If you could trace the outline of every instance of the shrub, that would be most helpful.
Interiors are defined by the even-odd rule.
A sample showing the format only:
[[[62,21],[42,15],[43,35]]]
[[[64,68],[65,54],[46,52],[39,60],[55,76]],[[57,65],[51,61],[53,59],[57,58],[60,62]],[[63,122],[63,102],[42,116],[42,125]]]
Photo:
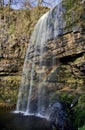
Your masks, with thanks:
[[[78,129],[79,130],[85,130],[85,124],[84,126]]]

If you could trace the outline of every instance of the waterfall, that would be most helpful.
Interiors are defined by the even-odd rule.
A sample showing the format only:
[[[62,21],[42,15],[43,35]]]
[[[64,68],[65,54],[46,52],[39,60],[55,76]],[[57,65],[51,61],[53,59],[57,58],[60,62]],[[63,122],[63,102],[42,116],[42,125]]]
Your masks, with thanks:
[[[45,116],[46,109],[48,100],[46,94],[46,84],[47,84],[45,76],[46,76],[45,72],[44,72],[46,68],[45,67],[47,63],[47,59],[43,58],[44,51],[46,42],[50,40],[50,39],[54,39],[59,35],[62,33],[63,20],[62,17],[62,3],[61,1],[58,5],[42,16],[37,23],[34,29],[34,31],[31,37],[30,42],[28,46],[28,47],[27,51],[23,68],[21,84],[19,90],[18,99],[16,109],[17,112],[21,112],[27,114],[34,114],[41,115]],[[53,54],[51,54],[52,56],[51,64],[53,65],[55,64],[55,60],[53,56]],[[34,102],[34,107],[33,107],[32,103],[33,104]],[[36,68],[37,70],[37,75],[36,72]],[[41,75],[44,73],[44,76]],[[35,78],[36,77],[38,78]]]

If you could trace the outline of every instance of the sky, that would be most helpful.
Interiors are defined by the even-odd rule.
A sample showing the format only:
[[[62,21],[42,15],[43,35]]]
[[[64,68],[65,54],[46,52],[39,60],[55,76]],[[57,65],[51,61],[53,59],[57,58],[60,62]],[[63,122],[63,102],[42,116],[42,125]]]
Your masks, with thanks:
[[[52,8],[58,4],[58,3],[62,1],[60,0],[43,0],[47,3],[52,3],[48,5],[52,5],[48,7]],[[12,8],[17,9],[21,8],[21,7],[20,3],[19,3],[15,5],[11,5]],[[7,4],[9,0],[4,0],[5,2],[5,4]],[[46,3],[45,6],[48,6]],[[17,0],[20,1],[22,0]],[[32,1],[34,0],[29,0]],[[35,2],[35,4],[36,4],[36,3]]]

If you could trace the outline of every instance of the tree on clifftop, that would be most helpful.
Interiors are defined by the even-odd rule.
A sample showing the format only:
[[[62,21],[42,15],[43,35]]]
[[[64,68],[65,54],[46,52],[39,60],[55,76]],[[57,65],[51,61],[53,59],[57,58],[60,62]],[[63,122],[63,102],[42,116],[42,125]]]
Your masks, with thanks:
[[[3,6],[4,4],[4,0],[0,0],[0,6]]]
[[[22,7],[31,8],[35,7],[36,6],[41,6],[52,7],[52,6],[55,2],[55,6],[58,0],[49,0],[51,1],[47,0],[21,0]]]
[[[52,7],[54,6],[60,1],[62,0],[49,0],[51,1],[47,0],[0,0],[0,6],[9,5],[7,6],[12,7],[13,5],[13,7],[18,9],[21,8],[28,8],[28,9],[38,6]]]

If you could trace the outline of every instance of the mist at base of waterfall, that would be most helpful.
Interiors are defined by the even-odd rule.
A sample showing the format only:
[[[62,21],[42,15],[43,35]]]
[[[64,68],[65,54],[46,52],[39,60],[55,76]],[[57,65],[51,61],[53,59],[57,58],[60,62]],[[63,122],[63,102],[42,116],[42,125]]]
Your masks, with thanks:
[[[42,118],[49,120],[49,117],[47,115],[43,116],[42,114],[38,113],[31,113],[20,111],[19,111],[15,110],[17,111],[13,111],[10,113],[21,114],[24,116],[34,116]]]

